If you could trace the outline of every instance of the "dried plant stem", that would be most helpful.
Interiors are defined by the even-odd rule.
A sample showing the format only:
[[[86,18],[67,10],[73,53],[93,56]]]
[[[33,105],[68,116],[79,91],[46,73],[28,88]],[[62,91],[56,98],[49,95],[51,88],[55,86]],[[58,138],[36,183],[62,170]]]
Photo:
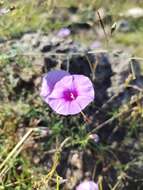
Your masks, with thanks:
[[[28,177],[30,178],[26,178],[22,180],[11,183],[9,183],[4,186],[0,186],[0,190],[4,190],[3,189],[5,190],[5,187],[11,187],[15,185],[20,184],[22,182],[24,182],[28,180],[32,179],[32,177]]]
[[[125,174],[127,173],[122,172],[119,179],[112,189],[110,190],[116,190],[118,187],[118,190],[121,184],[122,184],[122,180],[123,180],[127,177],[129,177]]]
[[[99,176],[98,183],[99,190],[103,190],[102,185],[103,177],[101,176]]]
[[[81,113],[85,122],[89,124],[92,122],[84,113],[83,111],[79,112]]]
[[[134,88],[132,89],[138,90],[138,91],[143,93],[143,89],[136,85],[132,85],[128,84],[127,87]]]
[[[130,62],[132,75],[134,80],[136,79],[136,76],[134,67],[133,60],[132,62],[133,58]]]
[[[93,66],[88,56],[86,54],[85,57],[86,58],[90,68],[92,75],[92,79],[94,79],[94,75],[95,75],[94,71]]]
[[[60,180],[60,176],[57,174],[56,170],[58,165],[60,161],[60,154],[63,148],[71,138],[72,137],[67,137],[60,145],[60,146],[55,149],[55,153],[53,159],[53,164],[51,168],[51,169],[46,176],[42,177],[42,179],[41,179],[37,182],[34,184],[33,185],[34,188],[39,189],[44,186],[46,185],[46,188],[51,180],[52,182],[54,178],[53,178],[55,174],[56,176],[56,180],[55,180],[57,185],[56,188],[56,190],[59,190],[59,184],[61,184]],[[64,180],[63,183],[65,182]]]
[[[92,133],[97,131],[98,130],[102,128],[108,124],[109,124],[114,121],[114,120],[118,118],[122,115],[124,115],[122,114],[126,112],[121,112],[116,115],[107,120],[99,125],[94,129],[93,128]]]
[[[97,14],[99,18],[100,24],[103,30],[105,37],[107,45],[108,45],[108,40],[109,42],[107,34],[105,30],[104,24],[100,15],[99,11],[97,11]]]
[[[92,55],[102,53],[115,54],[120,56],[120,52],[117,50],[114,51],[108,47],[109,48],[100,49],[85,51],[70,52],[70,54],[69,53],[59,52],[48,52],[46,53],[30,51],[30,50],[26,52],[27,51],[21,51],[23,50],[15,52],[14,51],[14,55],[11,54],[11,52],[5,53],[1,52],[0,59],[0,61],[3,60],[19,56],[35,57],[52,56],[66,57],[70,55],[70,56],[75,56],[80,55],[84,56],[88,54],[94,54]],[[138,60],[143,61],[143,57],[131,56],[132,57],[127,57],[127,60],[131,61],[132,60]]]
[[[47,184],[48,182],[52,177],[54,174],[58,164],[59,164],[60,157],[60,153],[62,150],[62,149],[67,142],[72,138],[68,137],[61,143],[61,144],[59,148],[57,150],[54,156],[54,160],[53,165],[51,171],[47,174],[46,179]]]
[[[33,133],[34,129],[35,128],[33,128],[29,130],[23,137],[20,141],[12,150],[8,155],[5,160],[1,163],[0,168],[1,173],[0,174],[0,178],[2,173],[3,175],[3,172],[6,170],[2,168],[8,163],[8,161],[19,154],[21,150],[21,147],[23,144],[32,133]]]
[[[22,150],[23,148],[23,146],[21,146],[16,152],[12,158],[11,157],[12,161],[10,161],[10,165],[5,165],[3,169],[1,170],[0,175],[1,178],[6,175],[6,174],[9,170],[11,167],[11,165],[16,157],[17,157]]]
[[[56,186],[56,190],[59,190],[60,180],[60,176],[58,174],[56,177],[56,184],[57,182]]]

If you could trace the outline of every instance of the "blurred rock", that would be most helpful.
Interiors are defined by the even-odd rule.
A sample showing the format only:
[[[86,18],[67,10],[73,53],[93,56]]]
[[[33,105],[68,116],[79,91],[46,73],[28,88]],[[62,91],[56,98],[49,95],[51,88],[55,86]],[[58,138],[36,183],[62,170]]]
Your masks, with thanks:
[[[118,107],[125,104],[129,101],[130,101],[131,97],[138,92],[140,92],[137,90],[132,88],[128,88],[128,84],[129,86],[130,84],[141,88],[143,87],[143,81],[141,75],[139,62],[133,59],[131,60],[129,54],[122,52],[119,53],[111,55],[110,60],[111,66],[113,73],[112,77],[111,78],[111,86],[107,89],[108,97],[110,98],[114,96],[116,97],[110,102],[110,106],[114,107]]]
[[[140,67],[137,61],[136,60],[132,60],[130,59],[130,55],[126,53],[122,52],[118,52],[110,56],[110,60],[111,66],[113,72],[113,76],[111,78],[111,86],[108,90],[108,94],[109,96],[117,94],[122,91],[124,90],[123,85],[125,84],[125,80],[129,77],[128,76],[134,72],[135,77],[137,78],[141,75],[140,71]],[[133,70],[132,72],[132,68]]]
[[[131,27],[129,23],[129,21],[122,19],[123,20],[119,20],[117,23],[117,30],[121,32],[127,32],[131,31]]]
[[[27,48],[32,47],[30,48],[34,47],[37,47],[39,44],[39,38],[40,34],[38,33],[27,33],[25,34],[24,34],[20,41],[21,45],[26,48],[29,47]]]

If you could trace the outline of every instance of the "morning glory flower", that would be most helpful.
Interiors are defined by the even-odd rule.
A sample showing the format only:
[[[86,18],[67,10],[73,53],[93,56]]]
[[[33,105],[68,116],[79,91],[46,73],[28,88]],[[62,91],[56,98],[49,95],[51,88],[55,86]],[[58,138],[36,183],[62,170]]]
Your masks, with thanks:
[[[71,32],[68,28],[62,28],[62,30],[61,28],[57,34],[58,37],[62,37],[63,38],[68,36],[72,33]]]
[[[98,190],[98,184],[93,181],[85,181],[81,183],[76,187],[76,190]]]
[[[47,74],[43,81],[41,92],[41,95],[45,101],[56,113],[63,115],[73,115],[79,113],[90,103],[94,100],[94,89],[92,83],[89,78],[83,75],[71,75],[65,71],[62,71],[65,73],[61,73],[61,71],[57,71],[52,73]],[[52,76],[51,78],[49,77]],[[57,78],[58,75],[58,80]]]

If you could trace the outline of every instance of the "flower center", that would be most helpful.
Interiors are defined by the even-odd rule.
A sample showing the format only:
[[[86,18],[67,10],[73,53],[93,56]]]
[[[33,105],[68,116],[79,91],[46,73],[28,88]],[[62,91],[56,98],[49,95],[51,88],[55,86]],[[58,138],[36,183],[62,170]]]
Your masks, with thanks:
[[[71,101],[76,99],[78,95],[76,90],[72,90],[68,89],[63,92],[63,96],[66,101]]]

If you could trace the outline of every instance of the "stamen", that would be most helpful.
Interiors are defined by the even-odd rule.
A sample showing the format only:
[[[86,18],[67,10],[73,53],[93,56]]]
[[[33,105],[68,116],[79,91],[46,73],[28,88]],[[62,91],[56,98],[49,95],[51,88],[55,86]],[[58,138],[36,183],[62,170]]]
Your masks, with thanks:
[[[76,99],[78,95],[76,90],[70,90],[68,89],[63,92],[63,96],[66,101],[71,101]]]
[[[71,99],[73,99],[74,101],[75,98],[72,92],[70,93]]]

